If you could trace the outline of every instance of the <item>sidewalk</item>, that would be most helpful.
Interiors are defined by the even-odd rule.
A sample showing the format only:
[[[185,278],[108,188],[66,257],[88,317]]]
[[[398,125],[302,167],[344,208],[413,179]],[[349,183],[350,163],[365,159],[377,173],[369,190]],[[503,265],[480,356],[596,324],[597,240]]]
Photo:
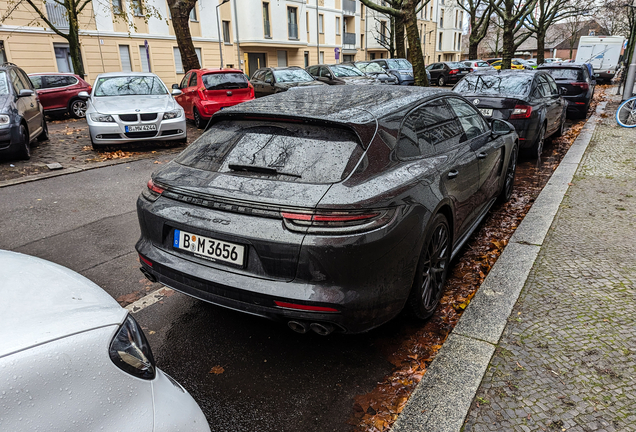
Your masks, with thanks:
[[[411,431],[636,431],[636,130],[618,127],[613,116],[620,98],[613,96],[606,108],[606,114],[591,119],[512,238],[509,244],[419,385],[392,429],[396,432]]]

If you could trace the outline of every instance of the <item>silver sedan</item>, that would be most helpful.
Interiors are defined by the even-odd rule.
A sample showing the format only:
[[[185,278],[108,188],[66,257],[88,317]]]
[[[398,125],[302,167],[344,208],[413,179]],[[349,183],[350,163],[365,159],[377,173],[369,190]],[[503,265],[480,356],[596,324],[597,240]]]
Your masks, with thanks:
[[[171,94],[159,77],[151,73],[117,72],[101,74],[97,77],[91,94],[83,92],[79,95],[89,101],[86,117],[93,147],[98,149],[100,146],[147,140],[176,141],[186,142],[186,121],[183,109],[174,99],[173,95],[181,94],[181,90],[173,90]]]

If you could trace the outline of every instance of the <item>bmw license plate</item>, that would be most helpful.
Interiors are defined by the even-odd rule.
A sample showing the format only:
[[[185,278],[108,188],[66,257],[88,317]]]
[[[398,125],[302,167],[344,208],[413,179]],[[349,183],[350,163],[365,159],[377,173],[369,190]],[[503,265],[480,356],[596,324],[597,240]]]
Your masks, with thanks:
[[[147,125],[139,125],[125,126],[125,132],[135,132],[152,131],[156,131],[158,127],[154,124],[149,124]]]
[[[479,108],[479,111],[485,116],[492,116],[493,112],[493,109],[489,109]]]
[[[174,248],[190,252],[197,256],[215,261],[222,261],[241,266],[244,264],[245,247],[240,245],[211,238],[185,232],[181,230],[174,230],[173,246]]]

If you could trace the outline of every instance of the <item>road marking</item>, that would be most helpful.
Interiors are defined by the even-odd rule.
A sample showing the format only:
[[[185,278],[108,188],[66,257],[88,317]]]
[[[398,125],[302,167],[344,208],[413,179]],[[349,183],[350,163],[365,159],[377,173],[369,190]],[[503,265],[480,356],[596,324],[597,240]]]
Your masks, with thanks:
[[[136,313],[142,310],[147,307],[152,305],[166,298],[174,293],[174,292],[171,288],[163,287],[145,296],[131,304],[125,307],[130,313]]]

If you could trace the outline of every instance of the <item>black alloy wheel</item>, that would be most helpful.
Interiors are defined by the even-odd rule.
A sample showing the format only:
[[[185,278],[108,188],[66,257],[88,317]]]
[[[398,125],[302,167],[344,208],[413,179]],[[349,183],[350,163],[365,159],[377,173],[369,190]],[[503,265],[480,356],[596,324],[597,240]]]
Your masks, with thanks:
[[[71,103],[69,111],[72,117],[79,119],[81,118],[85,118],[86,116],[87,105],[86,101],[79,99],[75,99]]]
[[[516,171],[518,152],[518,148],[516,144],[512,148],[504,180],[504,184],[501,192],[498,198],[498,203],[504,203],[509,201],[512,195],[514,184],[514,180]]]
[[[21,139],[18,150],[16,152],[17,157],[21,160],[29,160],[31,156],[30,142],[28,134],[25,125],[20,125],[20,128],[19,132]]]
[[[47,141],[49,139],[48,128],[46,121],[43,114],[42,119],[42,130],[40,134],[37,139],[41,142],[43,141]]]
[[[425,235],[423,249],[419,260],[413,285],[408,301],[408,306],[412,314],[416,317],[424,320],[429,318],[433,315],[442,295],[450,261],[451,245],[451,239],[448,221],[444,215],[437,214]]]
[[[206,126],[203,123],[203,119],[198,110],[195,106],[193,109],[193,113],[194,123],[197,129],[201,129]]]
[[[441,74],[438,78],[437,83],[440,87],[445,85],[445,77],[442,75]]]

